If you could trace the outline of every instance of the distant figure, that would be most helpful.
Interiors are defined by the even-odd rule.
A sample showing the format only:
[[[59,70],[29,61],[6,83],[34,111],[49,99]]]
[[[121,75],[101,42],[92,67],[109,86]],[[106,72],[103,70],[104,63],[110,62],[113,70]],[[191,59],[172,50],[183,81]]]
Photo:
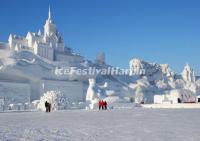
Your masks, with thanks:
[[[99,110],[103,109],[101,110],[107,110],[107,102],[102,100],[99,100],[98,107],[99,105]]]
[[[49,102],[49,106],[48,109],[50,113],[51,111],[51,104]]]
[[[46,101],[45,104],[46,112],[51,112],[51,104]]]
[[[105,101],[101,100],[101,107],[103,111],[104,109],[104,102]]]
[[[100,109],[105,110],[107,109],[107,103],[102,100],[99,100],[98,106],[99,104],[99,110],[102,110]]]
[[[108,102],[104,101],[104,109],[107,110],[107,103]]]
[[[45,104],[46,112],[50,111],[49,110],[49,104],[46,100]]]
[[[100,99],[98,105],[99,106],[99,110],[101,110],[101,104],[102,106],[101,101]]]
[[[181,99],[179,97],[178,99],[178,103],[182,103]]]

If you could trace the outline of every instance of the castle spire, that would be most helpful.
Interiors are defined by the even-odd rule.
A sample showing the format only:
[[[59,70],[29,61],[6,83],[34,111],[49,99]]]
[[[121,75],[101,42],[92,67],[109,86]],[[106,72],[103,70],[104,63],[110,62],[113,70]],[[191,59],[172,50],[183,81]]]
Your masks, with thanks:
[[[48,35],[49,36],[53,34],[56,34],[57,30],[56,31],[56,26],[53,21],[51,15],[52,17],[51,12],[51,8],[49,4],[48,18],[46,21],[45,25],[44,26],[44,35]]]
[[[51,20],[51,9],[49,4],[49,10],[48,15],[48,19]]]

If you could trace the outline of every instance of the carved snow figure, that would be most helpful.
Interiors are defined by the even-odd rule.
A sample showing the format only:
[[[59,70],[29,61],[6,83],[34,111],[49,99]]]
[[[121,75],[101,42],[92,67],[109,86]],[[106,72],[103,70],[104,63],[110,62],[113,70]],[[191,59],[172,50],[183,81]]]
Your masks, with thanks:
[[[187,81],[190,82],[195,82],[196,81],[195,76],[195,74],[192,68],[187,64],[186,65],[183,70],[182,75],[183,80],[187,82]]]
[[[156,87],[161,90],[164,90],[168,88],[167,83],[164,82],[164,80],[158,80],[156,83]]]
[[[51,109],[52,111],[60,109],[67,109],[65,108],[69,107],[69,103],[70,103],[68,99],[62,95],[59,91],[49,91],[47,92],[41,97],[39,102],[37,106],[37,110],[38,109],[42,111],[45,111],[46,107],[45,109],[45,103],[46,101],[51,104]]]
[[[89,86],[87,90],[86,99],[86,109],[96,109],[98,107],[98,103],[99,99],[97,95],[98,90],[95,84],[96,84],[95,79],[91,78],[87,81],[89,81]]]
[[[16,61],[12,58],[13,54],[14,53],[8,50],[0,50],[0,71],[5,69],[6,67],[10,66],[14,66],[16,63]]]
[[[130,59],[129,65],[130,71],[130,75],[141,75],[145,73],[144,70],[144,66],[141,60],[137,59],[132,59],[131,61]]]
[[[173,81],[174,79],[175,74],[174,73],[171,69],[168,64],[163,64],[159,65],[161,66],[162,73],[165,74],[168,79],[168,80]]]
[[[139,104],[143,104],[144,102],[144,95],[142,91],[142,89],[139,85],[136,90],[135,97],[135,103]]]

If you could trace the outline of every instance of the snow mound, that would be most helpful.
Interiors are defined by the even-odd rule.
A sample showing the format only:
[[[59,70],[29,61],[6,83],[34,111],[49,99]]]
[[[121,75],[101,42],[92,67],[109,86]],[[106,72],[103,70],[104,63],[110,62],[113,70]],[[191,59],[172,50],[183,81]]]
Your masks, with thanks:
[[[45,107],[45,103],[46,101],[51,104],[52,111],[53,110],[65,109],[69,106],[69,102],[67,98],[62,95],[59,91],[47,91],[40,99],[40,100],[36,107],[37,107],[38,110],[44,111],[46,110]],[[34,102],[37,103],[37,102],[38,101]]]

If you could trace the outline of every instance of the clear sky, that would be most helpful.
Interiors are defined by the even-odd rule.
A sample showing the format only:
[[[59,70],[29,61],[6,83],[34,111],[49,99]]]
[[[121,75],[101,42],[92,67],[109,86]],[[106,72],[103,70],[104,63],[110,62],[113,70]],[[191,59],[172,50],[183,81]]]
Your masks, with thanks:
[[[75,52],[79,53],[87,58],[87,59],[94,60],[97,53],[101,51],[105,51],[107,63],[116,66],[124,68],[128,68],[128,63],[131,58],[139,58],[147,61],[161,63],[168,63],[173,70],[180,73],[186,63],[190,64],[199,75],[200,73],[200,0],[1,0],[0,5],[0,41],[3,42],[7,41],[9,34],[12,33],[19,35],[25,36],[28,31],[38,32],[38,29],[43,29],[44,22],[47,18],[49,3],[51,6],[54,22],[56,23],[58,29],[62,34],[67,45],[72,48]]]

